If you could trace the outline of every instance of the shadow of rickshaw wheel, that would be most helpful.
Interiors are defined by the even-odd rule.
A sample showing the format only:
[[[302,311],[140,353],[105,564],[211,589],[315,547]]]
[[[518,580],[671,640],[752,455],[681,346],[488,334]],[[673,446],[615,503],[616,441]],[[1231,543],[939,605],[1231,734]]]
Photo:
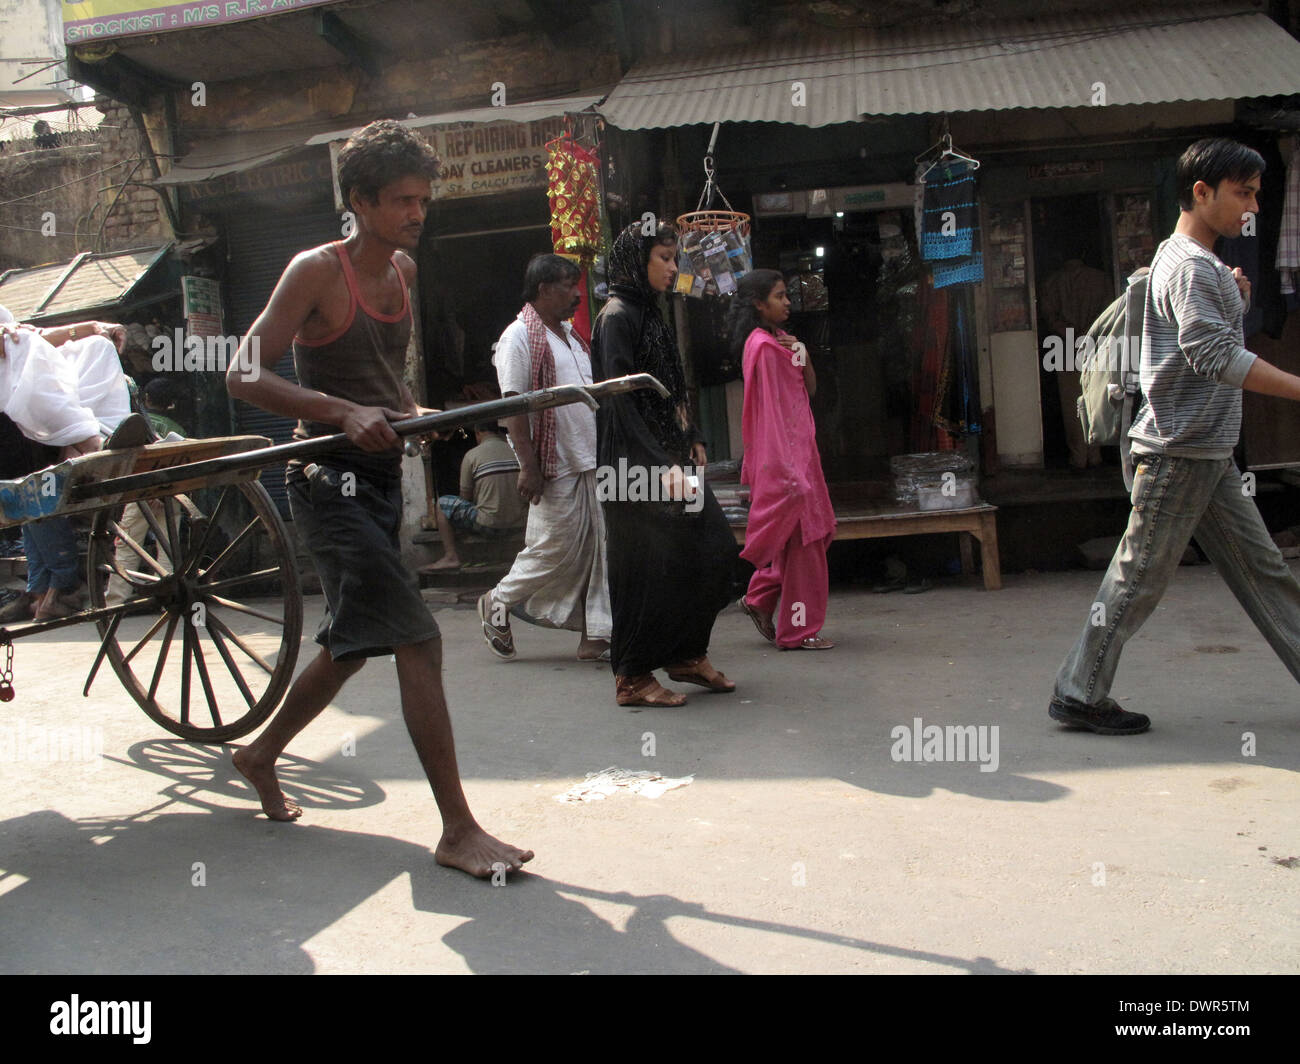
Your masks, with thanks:
[[[130,747],[122,764],[128,764],[208,795],[256,803],[256,793],[231,762],[231,748],[225,745],[196,743],[178,740],[145,740]],[[382,802],[386,793],[374,781],[340,776],[316,762],[285,753],[277,763],[277,773],[284,795],[306,809],[340,810],[365,808]]]

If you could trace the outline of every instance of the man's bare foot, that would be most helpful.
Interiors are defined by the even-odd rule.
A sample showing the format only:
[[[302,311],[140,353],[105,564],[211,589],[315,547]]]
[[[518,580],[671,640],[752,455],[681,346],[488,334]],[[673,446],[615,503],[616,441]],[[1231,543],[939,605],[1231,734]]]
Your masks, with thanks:
[[[607,640],[599,639],[582,639],[579,644],[576,654],[578,661],[609,661],[610,644]]]
[[[245,747],[236,750],[232,756],[232,762],[236,770],[247,779],[257,793],[264,813],[271,819],[281,821],[293,821],[302,815],[302,809],[294,802],[286,798],[279,786],[273,763],[265,766],[256,762],[249,756],[249,748]]]
[[[428,566],[428,570],[442,570],[460,568],[462,563],[458,556],[448,555],[444,555],[442,558]]]
[[[440,865],[457,868],[479,878],[488,878],[496,871],[519,871],[525,863],[533,859],[534,853],[530,850],[525,851],[499,841],[475,825],[470,831],[455,835],[444,832],[435,851],[435,859]]]

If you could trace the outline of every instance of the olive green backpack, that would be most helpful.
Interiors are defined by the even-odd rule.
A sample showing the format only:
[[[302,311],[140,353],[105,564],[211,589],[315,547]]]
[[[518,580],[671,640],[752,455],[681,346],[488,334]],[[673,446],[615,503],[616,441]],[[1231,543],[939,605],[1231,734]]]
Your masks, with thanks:
[[[1076,406],[1088,445],[1120,446],[1125,485],[1131,489],[1134,468],[1128,434],[1140,389],[1139,366],[1144,314],[1150,270],[1144,266],[1129,277],[1127,289],[1100,314],[1087,331],[1088,340],[1079,359],[1081,395]]]

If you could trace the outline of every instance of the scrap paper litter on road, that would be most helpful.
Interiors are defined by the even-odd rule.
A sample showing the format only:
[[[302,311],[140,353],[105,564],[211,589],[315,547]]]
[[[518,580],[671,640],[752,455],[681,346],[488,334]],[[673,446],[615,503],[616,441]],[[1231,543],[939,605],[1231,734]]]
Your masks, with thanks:
[[[565,792],[554,797],[561,803],[576,803],[602,800],[618,791],[623,790],[649,798],[656,798],[667,791],[693,783],[693,776],[670,778],[654,772],[624,770],[611,766],[597,772],[587,774],[583,781],[572,786]]]

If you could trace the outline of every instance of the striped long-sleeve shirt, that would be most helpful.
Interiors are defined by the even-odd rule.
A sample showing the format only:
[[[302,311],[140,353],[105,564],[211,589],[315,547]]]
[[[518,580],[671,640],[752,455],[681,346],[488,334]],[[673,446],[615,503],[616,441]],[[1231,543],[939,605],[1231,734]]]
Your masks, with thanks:
[[[1230,458],[1240,435],[1242,403],[1241,386],[1256,357],[1244,347],[1242,298],[1231,270],[1199,242],[1177,233],[1161,244],[1153,261],[1148,299],[1145,307],[1140,367],[1143,400],[1129,434],[1135,452],[1207,459]]]

